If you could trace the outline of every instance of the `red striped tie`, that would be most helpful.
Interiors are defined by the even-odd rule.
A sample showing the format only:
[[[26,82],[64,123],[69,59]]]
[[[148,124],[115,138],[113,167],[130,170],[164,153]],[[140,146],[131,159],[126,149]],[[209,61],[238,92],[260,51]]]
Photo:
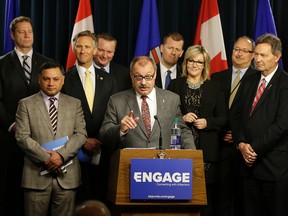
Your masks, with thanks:
[[[252,113],[254,109],[256,106],[256,105],[261,97],[266,87],[266,82],[265,78],[263,78],[260,85],[257,90],[257,92],[255,96],[254,100],[252,104],[252,107],[250,113]]]
[[[148,104],[146,100],[147,96],[141,96],[142,100],[142,104],[141,108],[142,110],[142,118],[144,123],[145,129],[146,127],[146,132],[148,136],[149,137],[151,133],[151,123],[150,112]]]

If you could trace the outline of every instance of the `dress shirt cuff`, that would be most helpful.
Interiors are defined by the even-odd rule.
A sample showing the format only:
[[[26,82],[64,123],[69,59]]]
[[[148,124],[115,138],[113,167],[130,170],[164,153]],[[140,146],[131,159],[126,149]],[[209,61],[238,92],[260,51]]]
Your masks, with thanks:
[[[13,132],[11,131],[13,127],[16,123],[17,122],[13,122],[8,129],[9,132]]]

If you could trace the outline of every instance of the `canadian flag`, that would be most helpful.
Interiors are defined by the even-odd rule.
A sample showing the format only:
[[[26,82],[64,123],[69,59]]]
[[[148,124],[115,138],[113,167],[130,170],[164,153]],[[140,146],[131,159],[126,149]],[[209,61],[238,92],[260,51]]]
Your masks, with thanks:
[[[228,68],[225,48],[222,30],[221,22],[220,17],[217,0],[202,0],[199,14],[195,37],[194,44],[200,44],[204,46],[208,51],[210,55],[211,59],[210,66],[210,74],[224,70]]]
[[[91,7],[90,0],[80,0],[79,3],[78,10],[72,34],[71,39],[66,66],[66,70],[67,70],[72,67],[75,63],[76,62],[76,58],[73,52],[73,39],[75,35],[82,31],[89,30],[94,33],[94,29],[93,20]]]

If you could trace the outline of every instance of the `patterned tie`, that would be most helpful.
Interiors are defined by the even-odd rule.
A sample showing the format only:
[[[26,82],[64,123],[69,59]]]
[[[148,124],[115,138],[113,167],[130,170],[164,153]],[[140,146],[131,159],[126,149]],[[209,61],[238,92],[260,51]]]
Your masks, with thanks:
[[[104,67],[101,67],[100,69],[105,72],[107,72]]]
[[[167,72],[165,80],[165,89],[167,89],[170,83],[171,79],[171,73],[173,73],[169,70],[167,70]]]
[[[237,74],[232,84],[230,93],[229,102],[229,108],[230,108],[232,104],[236,94],[240,85],[240,73],[241,71],[239,70],[235,73]]]
[[[91,71],[87,70],[86,69],[85,74],[84,88],[86,96],[91,113],[92,112],[94,99],[94,91],[92,81],[90,76],[90,72]]]
[[[58,114],[56,107],[54,103],[56,99],[57,100],[55,97],[50,97],[49,99],[50,103],[49,110],[49,115],[51,122],[51,123],[53,130],[54,135],[56,135],[57,127],[57,112]]]
[[[144,127],[145,126],[148,137],[150,137],[151,131],[151,124],[150,113],[148,104],[146,100],[147,96],[141,96],[142,100],[142,104],[141,108],[142,112],[142,118],[144,123]]]
[[[254,110],[254,109],[256,106],[264,91],[266,87],[266,81],[264,77],[261,81],[261,83],[257,90],[254,100],[252,104],[252,109],[251,107],[250,115]]]
[[[30,67],[28,63],[28,57],[30,56],[26,55],[24,55],[22,56],[23,60],[23,66],[22,66],[26,77],[27,79],[28,84],[30,83],[31,77],[31,71]]]

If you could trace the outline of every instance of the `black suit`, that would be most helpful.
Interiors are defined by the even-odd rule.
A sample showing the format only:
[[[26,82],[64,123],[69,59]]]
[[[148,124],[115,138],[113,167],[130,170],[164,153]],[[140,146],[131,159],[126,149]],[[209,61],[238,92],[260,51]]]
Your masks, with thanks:
[[[202,214],[205,215],[213,215],[213,207],[215,202],[214,198],[216,194],[215,193],[215,183],[217,180],[217,176],[219,171],[217,167],[217,163],[220,159],[219,151],[220,153],[218,138],[218,131],[227,124],[228,116],[223,93],[216,82],[210,80],[206,80],[203,84],[203,89],[202,96],[200,100],[200,112],[197,118],[205,118],[207,122],[206,129],[198,130],[199,134],[199,138],[198,149],[202,149],[203,151],[204,162],[206,163],[205,175],[207,196],[208,204],[207,208],[204,208]],[[187,86],[186,82],[187,78],[185,77],[180,77],[171,81],[168,89],[180,95],[181,105],[181,111],[183,115],[187,114],[189,112],[185,98]],[[190,128],[194,127],[192,123],[186,123]],[[210,168],[206,167],[210,166]]]
[[[115,78],[117,83],[118,91],[123,91],[131,88],[132,86],[129,70],[130,69],[122,65],[112,62],[110,62],[110,69],[109,74],[113,75]]]
[[[219,173],[218,200],[218,204],[216,205],[217,213],[214,214],[225,216],[230,216],[231,214],[233,198],[235,191],[237,194],[235,198],[234,209],[234,214],[237,215],[242,216],[241,207],[238,205],[241,201],[240,195],[241,181],[239,181],[239,155],[236,148],[234,143],[224,142],[223,137],[226,132],[231,130],[231,116],[233,116],[239,102],[240,93],[239,95],[240,90],[238,90],[235,96],[232,104],[229,110],[229,120],[227,124],[220,133],[219,139],[220,145],[220,155],[221,159],[219,166]],[[224,92],[227,109],[228,109],[229,99],[231,90],[232,76],[232,68],[216,73],[212,74],[211,79],[218,82],[222,91]],[[244,85],[245,79],[251,75],[255,74],[257,72],[251,67],[249,67],[241,79],[241,83],[239,87],[240,88]]]
[[[15,121],[15,116],[19,100],[38,92],[40,89],[38,81],[38,75],[40,66],[49,59],[33,51],[31,70],[31,78],[30,85],[28,85],[21,63],[15,51],[14,50],[0,58],[0,151],[2,154],[0,158],[1,169],[0,188],[0,214],[7,215],[11,214],[10,210],[23,210],[14,206],[19,204],[15,199],[19,198],[20,187],[23,165],[23,153],[16,144],[15,135],[14,133],[8,131],[8,129]],[[9,209],[9,214],[8,214],[5,209]]]
[[[233,130],[234,130],[236,143],[242,142],[249,143],[258,156],[251,168],[246,166],[242,156],[241,171],[244,182],[244,203],[247,210],[245,215],[288,215],[288,209],[287,205],[288,195],[288,114],[288,76],[282,69],[278,68],[276,72],[268,84],[262,96],[259,100],[252,114],[250,115],[251,106],[255,96],[261,76],[260,72],[249,77],[245,82],[245,84],[241,90],[239,109],[237,108]],[[263,201],[251,193],[251,187],[246,187],[248,182],[257,187],[252,187],[253,191],[259,192],[264,195],[267,200]],[[264,191],[268,188],[270,191]]]
[[[158,64],[157,65],[157,74],[155,82],[155,85],[159,88],[163,88],[162,84],[161,73],[160,67],[160,63]],[[182,71],[182,67],[179,65],[177,65],[177,71],[176,78],[181,76]]]
[[[96,76],[95,85],[96,85],[93,109],[92,113],[91,113],[86,97],[76,66],[75,66],[68,70],[65,74],[65,80],[62,92],[69,95],[81,100],[86,124],[87,133],[89,138],[95,138],[99,139],[99,132],[104,116],[106,110],[106,106],[111,95],[117,92],[117,85],[114,77],[103,71],[94,67],[95,69],[95,78]],[[103,202],[103,198],[106,188],[108,171],[108,163],[110,150],[102,148],[102,152],[99,166],[90,165],[90,164],[81,163],[82,173],[82,177],[83,185],[81,189],[80,194],[79,201],[82,201],[86,199],[101,199]],[[101,172],[106,171],[103,173]]]

